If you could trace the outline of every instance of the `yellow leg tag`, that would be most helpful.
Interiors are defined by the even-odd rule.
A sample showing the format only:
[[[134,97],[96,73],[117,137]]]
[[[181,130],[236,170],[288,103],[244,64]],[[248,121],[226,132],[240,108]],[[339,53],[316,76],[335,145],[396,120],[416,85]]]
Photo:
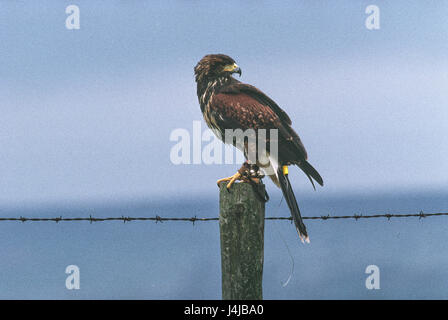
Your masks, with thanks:
[[[284,175],[288,175],[289,171],[288,170],[288,166],[283,166],[282,169],[283,169],[283,173]]]

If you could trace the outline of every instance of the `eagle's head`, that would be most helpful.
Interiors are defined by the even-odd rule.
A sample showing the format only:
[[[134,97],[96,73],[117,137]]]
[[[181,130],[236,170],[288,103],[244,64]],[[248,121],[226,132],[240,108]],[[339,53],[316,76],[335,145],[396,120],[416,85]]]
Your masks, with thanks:
[[[203,57],[198,63],[194,69],[196,82],[199,82],[205,79],[211,79],[219,77],[230,77],[234,73],[238,73],[241,77],[241,70],[232,58],[226,55],[222,54],[211,54]]]

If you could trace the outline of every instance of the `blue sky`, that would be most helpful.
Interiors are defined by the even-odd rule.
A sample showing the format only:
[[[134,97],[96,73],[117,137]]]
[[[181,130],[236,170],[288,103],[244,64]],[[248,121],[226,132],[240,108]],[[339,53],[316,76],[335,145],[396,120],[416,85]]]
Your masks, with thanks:
[[[234,172],[238,165],[204,166],[173,166],[168,154],[173,144],[168,137],[175,128],[192,129],[192,121],[202,119],[197,100],[192,68],[204,54],[220,52],[232,55],[243,70],[242,81],[250,83],[264,91],[288,112],[309,153],[310,161],[321,173],[327,185],[318,192],[389,191],[417,188],[446,188],[448,180],[448,149],[445,139],[448,133],[447,48],[448,27],[445,17],[448,5],[443,2],[410,3],[378,1],[381,12],[381,30],[370,31],[365,28],[365,8],[370,2],[300,2],[226,3],[193,1],[141,2],[125,1],[97,2],[79,1],[81,30],[67,30],[65,8],[71,1],[44,1],[33,3],[2,1],[0,5],[0,39],[3,46],[0,91],[2,98],[2,116],[0,120],[1,175],[0,186],[0,205],[41,203],[162,197],[167,193],[182,196],[216,192],[213,181]],[[312,191],[304,175],[293,172],[294,183],[306,193]]]
[[[309,159],[322,175],[326,185],[315,193],[300,170],[289,170],[304,215],[434,211],[446,210],[448,185],[448,89],[448,41],[448,2],[436,1],[233,1],[223,2],[187,1],[45,1],[0,1],[0,215],[130,215],[217,216],[217,179],[234,173],[240,165],[174,165],[170,162],[171,132],[177,128],[192,130],[193,121],[201,119],[192,67],[207,53],[224,53],[232,56],[243,70],[242,81],[255,85],[269,95],[289,114],[309,153]],[[0,298],[219,298],[219,252],[218,225],[140,224],[5,224],[0,225],[1,254]],[[299,248],[294,227],[280,223],[266,225],[265,290],[267,298],[341,298],[446,297],[446,289],[441,280],[446,279],[445,226],[440,220],[393,222],[308,222],[313,245]],[[363,288],[365,265],[378,263],[385,274],[384,290],[375,294]],[[75,292],[65,290],[65,266],[75,263],[81,267],[82,290]],[[381,10],[381,29],[372,31],[365,28],[365,7],[375,3]],[[71,4],[80,6],[80,30],[65,29],[65,8]],[[287,208],[277,209],[281,192],[268,181],[267,188],[272,197],[267,215],[288,215]],[[288,243],[297,265],[290,286],[281,289],[292,265],[284,243]]]

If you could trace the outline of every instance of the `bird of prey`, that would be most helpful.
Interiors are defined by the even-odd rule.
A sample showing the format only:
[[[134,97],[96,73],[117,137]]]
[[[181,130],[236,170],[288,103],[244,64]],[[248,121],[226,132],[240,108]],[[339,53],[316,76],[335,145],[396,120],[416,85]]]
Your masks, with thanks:
[[[235,180],[243,180],[243,173],[249,166],[259,166],[281,190],[290,210],[298,233],[301,240],[309,243],[309,237],[302,219],[298,205],[288,177],[288,165],[297,165],[307,176],[315,189],[313,179],[323,187],[323,180],[320,175],[307,160],[307,153],[299,137],[292,127],[290,118],[271,98],[253,86],[239,81],[231,75],[237,73],[241,76],[242,70],[231,57],[223,54],[211,54],[203,57],[194,68],[198,99],[206,123],[221,140],[228,143],[224,138],[226,129],[235,130],[239,129],[244,130],[251,129],[255,131],[277,129],[277,136],[267,135],[266,150],[265,154],[268,159],[261,164],[257,156],[256,163],[250,163],[246,161],[238,172],[230,177],[218,180],[218,184],[224,181],[228,181],[227,188],[230,189]],[[230,142],[242,151],[247,159],[248,151],[248,143],[237,146],[234,142]],[[271,143],[277,143],[277,149],[275,153],[270,151]]]

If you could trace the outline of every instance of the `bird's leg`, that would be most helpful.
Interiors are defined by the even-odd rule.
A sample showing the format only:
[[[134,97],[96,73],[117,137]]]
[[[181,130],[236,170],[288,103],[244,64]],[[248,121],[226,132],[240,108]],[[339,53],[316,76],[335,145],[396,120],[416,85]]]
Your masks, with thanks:
[[[217,181],[218,187],[222,182],[226,182],[228,181],[227,187],[228,191],[231,187],[237,180],[248,181],[247,176],[247,171],[248,173],[250,169],[250,165],[247,161],[245,162],[244,162],[240,169],[233,175],[232,176],[220,179]]]
[[[227,188],[228,189],[232,188],[230,187],[236,182],[234,181],[240,180],[246,182],[250,182],[251,179],[254,183],[259,183],[260,181],[264,176],[260,171],[260,169],[257,165],[253,164],[249,164],[246,160],[238,171],[238,172],[233,175],[233,176],[217,180],[218,187],[221,182],[225,182],[228,181]]]
[[[249,164],[249,169],[244,172],[243,176],[255,183],[260,183],[261,179],[265,176],[263,172],[261,171],[259,166],[256,164]]]

